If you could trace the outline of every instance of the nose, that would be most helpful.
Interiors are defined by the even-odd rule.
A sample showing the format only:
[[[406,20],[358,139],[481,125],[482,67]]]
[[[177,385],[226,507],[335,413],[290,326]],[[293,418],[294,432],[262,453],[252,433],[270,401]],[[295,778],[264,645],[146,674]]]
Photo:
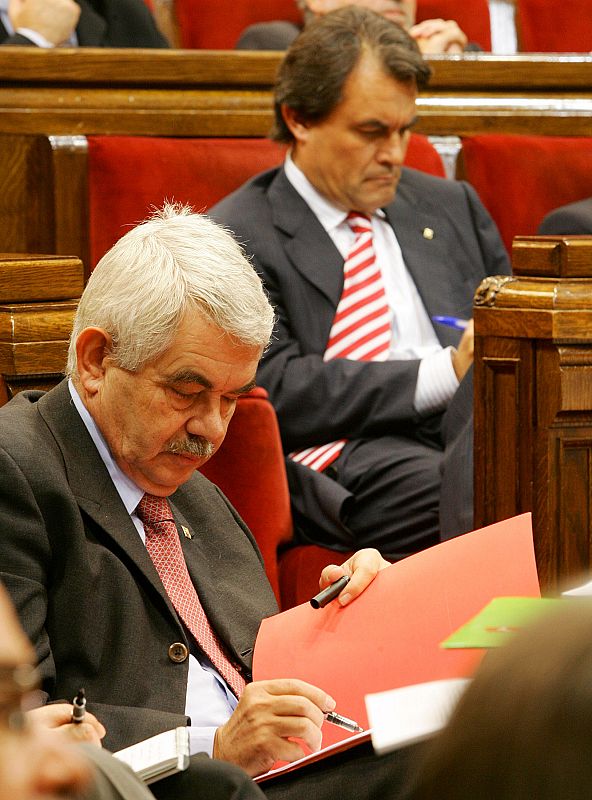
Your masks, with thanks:
[[[218,396],[209,394],[204,392],[187,423],[186,426],[188,433],[204,437],[215,444],[219,444],[225,436],[228,423],[230,416],[225,411],[225,403],[224,399]]]
[[[407,146],[405,138],[397,130],[387,137],[385,137],[377,153],[377,158],[380,164],[390,166],[402,166],[405,157]]]

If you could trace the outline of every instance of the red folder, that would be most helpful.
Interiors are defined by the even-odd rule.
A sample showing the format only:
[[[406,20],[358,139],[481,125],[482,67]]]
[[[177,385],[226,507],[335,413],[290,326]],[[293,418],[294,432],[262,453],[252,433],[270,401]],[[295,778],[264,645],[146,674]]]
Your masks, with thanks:
[[[365,694],[443,678],[465,677],[473,672],[482,654],[481,650],[444,650],[439,643],[497,596],[540,596],[534,553],[530,514],[525,514],[448,541],[396,563],[381,572],[361,596],[343,609],[334,601],[318,610],[306,603],[263,621],[256,641],[253,672],[255,680],[285,677],[296,677],[322,688],[336,700],[338,713],[355,720],[366,730],[368,723],[364,701]],[[326,723],[323,732],[323,747],[351,737],[351,733]]]

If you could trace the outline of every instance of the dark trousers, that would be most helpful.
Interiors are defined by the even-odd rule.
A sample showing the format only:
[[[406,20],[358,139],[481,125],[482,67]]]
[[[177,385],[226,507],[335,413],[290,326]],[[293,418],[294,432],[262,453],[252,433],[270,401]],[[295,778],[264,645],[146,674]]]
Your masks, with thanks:
[[[398,800],[404,793],[415,762],[417,746],[408,747],[383,756],[375,756],[370,743],[365,743],[352,749],[289,773],[282,777],[257,785],[240,769],[225,763],[203,757],[192,757],[189,770],[150,785],[150,789],[159,800],[266,800],[344,800],[347,796],[360,800]]]
[[[396,560],[473,529],[473,385],[471,368],[452,399],[446,412],[385,436],[348,441],[339,458],[322,475],[308,476],[303,466],[290,464],[288,469],[297,542],[312,543],[342,551],[355,550],[364,547],[376,547],[387,559]]]

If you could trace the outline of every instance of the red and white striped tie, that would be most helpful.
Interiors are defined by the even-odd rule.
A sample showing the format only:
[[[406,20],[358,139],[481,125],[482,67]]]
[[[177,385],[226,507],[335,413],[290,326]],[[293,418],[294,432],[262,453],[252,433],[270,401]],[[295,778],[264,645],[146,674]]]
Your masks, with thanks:
[[[365,361],[385,361],[388,357],[391,339],[391,320],[381,273],[374,250],[371,219],[366,215],[358,212],[350,212],[346,220],[357,237],[344,263],[344,286],[329,336],[324,358],[325,362],[336,358]],[[295,452],[289,455],[295,461],[321,472],[338,457],[347,440],[343,439]]]
[[[167,498],[145,494],[137,507],[137,513],[143,524],[146,534],[146,547],[170,599],[178,614],[199,645],[231,689],[236,697],[240,697],[246,682],[225,654],[211,626],[189,575],[183,554],[176,525]]]

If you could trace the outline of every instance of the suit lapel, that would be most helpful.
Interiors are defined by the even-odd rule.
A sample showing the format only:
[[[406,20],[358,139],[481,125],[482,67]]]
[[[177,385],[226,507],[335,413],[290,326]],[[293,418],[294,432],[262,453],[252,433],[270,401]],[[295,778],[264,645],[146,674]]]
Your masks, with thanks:
[[[414,281],[429,317],[436,315],[456,315],[457,309],[453,285],[449,279],[449,271],[445,269],[433,269],[432,265],[439,264],[448,265],[450,258],[445,233],[442,229],[442,213],[434,209],[428,198],[422,196],[421,200],[406,177],[404,172],[395,199],[385,210],[387,218],[394,230],[402,252],[405,264]],[[458,333],[441,326],[435,326],[437,336],[444,346],[458,343]]]
[[[174,612],[156,570],[138,533],[83,422],[73,405],[66,380],[55,389],[42,397],[37,404],[38,410],[51,431],[63,455],[69,484],[81,510],[92,519],[115,544],[127,559],[131,573],[138,570],[165,601],[174,614]]]
[[[97,47],[103,46],[107,30],[107,23],[105,19],[96,12],[88,0],[76,0],[81,8],[81,12],[78,24],[76,30],[80,46]]]
[[[337,307],[343,288],[343,258],[318,220],[306,203],[286,178],[284,170],[280,169],[270,185],[268,195],[274,226],[286,236],[285,252],[295,268],[303,277],[329,300],[333,308]]]

